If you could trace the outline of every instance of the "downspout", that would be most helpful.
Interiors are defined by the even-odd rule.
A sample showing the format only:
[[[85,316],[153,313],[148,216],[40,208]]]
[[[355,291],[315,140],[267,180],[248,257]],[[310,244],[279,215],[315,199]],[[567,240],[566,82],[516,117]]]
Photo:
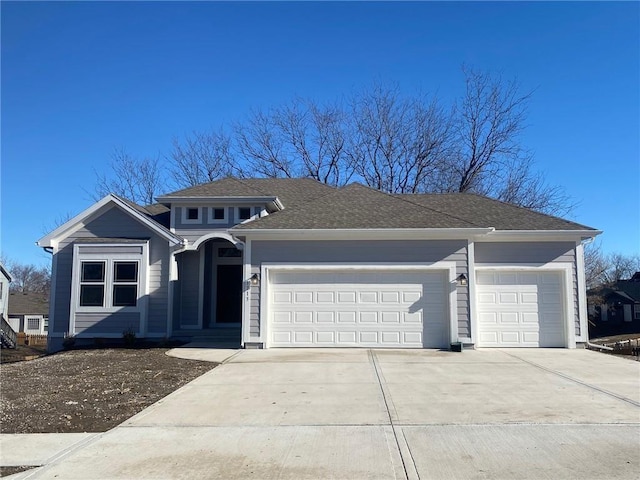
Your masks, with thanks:
[[[596,344],[590,342],[589,338],[589,334],[588,327],[587,328],[587,338],[586,345],[589,347],[606,351],[612,351],[615,349],[604,345],[600,345]],[[595,237],[591,237],[581,242],[585,246],[591,243],[595,240]]]

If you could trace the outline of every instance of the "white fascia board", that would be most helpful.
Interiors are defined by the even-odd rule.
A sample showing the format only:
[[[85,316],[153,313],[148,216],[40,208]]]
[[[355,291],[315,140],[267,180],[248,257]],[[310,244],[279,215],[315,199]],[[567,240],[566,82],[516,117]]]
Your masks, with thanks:
[[[600,230],[493,230],[485,235],[478,236],[474,240],[478,242],[506,242],[529,241],[581,241],[585,239],[593,238],[602,233]]]
[[[434,229],[344,229],[236,229],[229,230],[236,236],[241,235],[256,240],[354,240],[358,239],[369,240],[424,239],[467,239],[479,235],[485,235],[493,229],[481,228],[457,229],[442,228]]]
[[[160,236],[166,239],[173,245],[180,245],[184,243],[184,240],[130,206],[111,193],[91,206],[36,242],[36,245],[43,248],[54,247],[61,239],[65,238],[87,223],[89,219],[108,209],[112,203],[119,207],[135,219],[142,223]]]

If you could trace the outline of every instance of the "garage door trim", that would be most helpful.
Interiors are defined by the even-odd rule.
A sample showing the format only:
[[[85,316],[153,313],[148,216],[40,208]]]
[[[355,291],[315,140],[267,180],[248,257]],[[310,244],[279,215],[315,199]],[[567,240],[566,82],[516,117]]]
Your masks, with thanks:
[[[272,272],[291,270],[326,271],[346,270],[369,271],[379,270],[398,271],[444,271],[449,285],[448,302],[449,330],[450,342],[458,342],[458,333],[456,273],[456,263],[447,261],[439,262],[421,264],[415,263],[370,263],[364,264],[342,263],[262,263],[261,268],[260,295],[260,340],[266,348],[269,348],[269,326],[270,311],[269,298]]]
[[[573,293],[573,268],[571,263],[549,263],[547,264],[475,264],[474,281],[477,271],[511,271],[534,272],[542,273],[547,272],[554,272],[560,274],[564,304],[564,336],[566,348],[576,348],[575,320],[575,311]],[[476,312],[471,319],[472,327],[473,331],[476,332],[475,338],[478,339],[480,331],[479,329],[478,306],[478,292],[476,286],[475,291],[471,297],[474,304],[472,311]]]

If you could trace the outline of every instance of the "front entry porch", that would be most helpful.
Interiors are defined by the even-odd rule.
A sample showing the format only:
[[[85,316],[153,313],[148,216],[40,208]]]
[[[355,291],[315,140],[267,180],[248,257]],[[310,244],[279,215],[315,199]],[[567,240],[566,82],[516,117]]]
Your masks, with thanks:
[[[189,250],[176,254],[177,276],[173,289],[173,313],[172,338],[191,339],[214,345],[219,344],[226,347],[240,346],[241,332],[243,277],[243,251],[235,245],[225,239],[215,238],[201,243],[197,250]]]

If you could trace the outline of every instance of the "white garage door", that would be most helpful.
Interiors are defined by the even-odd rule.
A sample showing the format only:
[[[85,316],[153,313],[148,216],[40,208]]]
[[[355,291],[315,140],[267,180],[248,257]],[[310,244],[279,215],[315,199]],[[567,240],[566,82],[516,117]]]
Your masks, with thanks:
[[[443,348],[449,346],[447,303],[444,272],[370,271],[347,270],[319,271],[296,270],[271,272],[269,295],[269,308],[268,347],[348,347],[353,346],[380,347]]]
[[[553,272],[495,271],[477,272],[477,287],[479,330],[479,347],[565,347],[564,334],[563,291],[560,273]]]

